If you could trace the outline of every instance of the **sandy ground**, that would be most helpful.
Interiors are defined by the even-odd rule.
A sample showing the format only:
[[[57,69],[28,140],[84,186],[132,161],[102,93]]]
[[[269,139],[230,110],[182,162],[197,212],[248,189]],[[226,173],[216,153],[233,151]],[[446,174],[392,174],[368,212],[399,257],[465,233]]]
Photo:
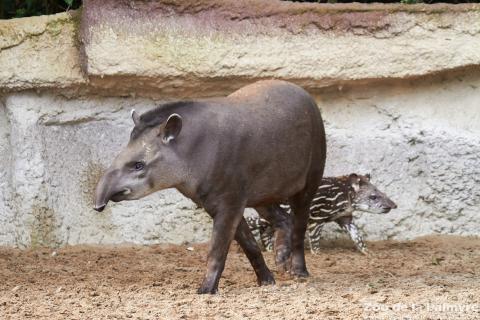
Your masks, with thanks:
[[[58,249],[54,255],[52,249],[41,249],[25,251],[0,247],[0,319],[225,319],[403,319],[480,319],[480,238],[429,237],[410,242],[378,242],[369,244],[371,254],[367,258],[353,250],[350,243],[327,244],[321,255],[306,255],[311,276],[306,280],[297,280],[276,273],[277,286],[258,287],[249,263],[236,245],[231,248],[218,295],[199,295],[195,293],[203,275],[206,256],[206,245],[196,245],[192,252],[185,246],[136,246],[102,247],[77,246]],[[273,268],[272,254],[266,253],[267,263]]]

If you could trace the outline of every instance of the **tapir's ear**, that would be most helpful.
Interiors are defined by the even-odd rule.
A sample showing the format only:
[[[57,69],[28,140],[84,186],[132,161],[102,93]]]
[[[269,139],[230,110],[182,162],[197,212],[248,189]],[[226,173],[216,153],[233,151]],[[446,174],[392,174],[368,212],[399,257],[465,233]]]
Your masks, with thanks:
[[[131,112],[131,116],[133,121],[135,125],[138,125],[140,121],[140,117],[136,111],[134,110],[136,109],[132,109]]]
[[[182,128],[182,117],[175,113],[169,116],[164,125],[160,133],[161,137],[162,135],[162,140],[164,143],[168,143],[173,140],[176,139],[180,132]]]
[[[350,184],[356,193],[359,190],[360,186],[360,178],[357,174],[353,173],[351,174],[350,174],[348,179]]]

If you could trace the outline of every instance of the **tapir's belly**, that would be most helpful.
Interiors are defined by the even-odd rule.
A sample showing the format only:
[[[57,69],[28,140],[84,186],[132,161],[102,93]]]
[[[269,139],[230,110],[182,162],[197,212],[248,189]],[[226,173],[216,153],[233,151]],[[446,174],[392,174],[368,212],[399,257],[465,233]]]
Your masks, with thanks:
[[[230,149],[234,158],[227,162],[236,165],[237,178],[243,182],[247,196],[247,206],[255,206],[282,201],[301,191],[305,186],[311,162],[313,142],[312,122],[307,112],[298,112],[299,108],[294,108],[278,110],[284,106],[267,106],[261,111],[257,109],[258,114],[248,121],[248,126],[233,131],[235,143],[230,143]]]
[[[247,172],[246,184],[248,192],[248,198],[247,202],[248,206],[254,206],[282,201],[299,192],[305,187],[308,172],[310,164],[310,153],[308,149],[299,150],[296,148],[287,156],[283,154],[274,155],[271,159],[264,162],[255,161],[255,169],[253,174]],[[252,168],[254,166],[250,166],[247,170]]]

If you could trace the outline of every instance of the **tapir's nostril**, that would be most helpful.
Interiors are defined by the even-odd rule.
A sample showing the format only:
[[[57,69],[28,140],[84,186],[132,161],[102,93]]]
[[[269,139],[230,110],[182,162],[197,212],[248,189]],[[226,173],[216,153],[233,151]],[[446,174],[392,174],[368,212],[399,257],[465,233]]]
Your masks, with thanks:
[[[103,205],[93,207],[95,208],[93,209],[99,212],[102,212],[106,206],[104,203]]]

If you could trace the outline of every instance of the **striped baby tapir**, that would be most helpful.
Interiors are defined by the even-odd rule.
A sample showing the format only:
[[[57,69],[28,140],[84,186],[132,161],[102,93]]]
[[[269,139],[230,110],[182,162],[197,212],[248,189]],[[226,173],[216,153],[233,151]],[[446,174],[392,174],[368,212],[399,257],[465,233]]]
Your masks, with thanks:
[[[310,216],[307,231],[307,238],[308,244],[312,253],[318,253],[320,249],[319,243],[322,229],[325,223],[331,222],[335,222],[344,230],[348,233],[354,244],[359,251],[365,254],[367,253],[367,248],[358,229],[353,220],[353,212],[357,210],[367,212],[381,214],[387,213],[392,209],[397,208],[397,205],[382,192],[377,189],[370,181],[370,175],[359,175],[354,173],[347,176],[331,177],[327,177],[323,178],[310,205]],[[254,233],[260,240],[261,247],[270,252],[273,248],[273,239],[274,231],[269,222],[257,216],[247,217],[247,222]],[[291,215],[291,210],[288,204],[283,204],[280,206]]]

